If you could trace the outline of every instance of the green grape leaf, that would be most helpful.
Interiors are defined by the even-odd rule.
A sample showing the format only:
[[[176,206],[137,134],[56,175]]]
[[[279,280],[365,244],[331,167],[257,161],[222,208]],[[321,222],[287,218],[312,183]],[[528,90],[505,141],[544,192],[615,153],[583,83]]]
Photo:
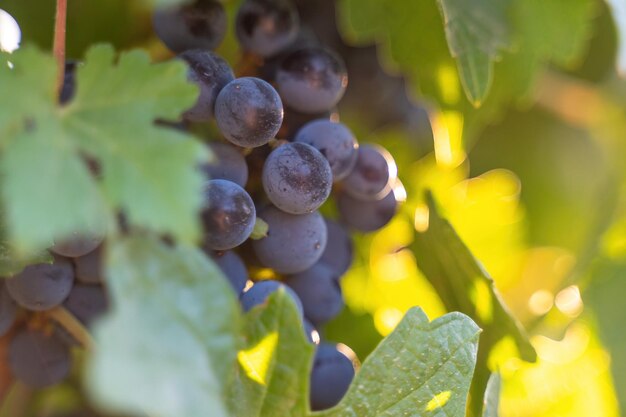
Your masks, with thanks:
[[[462,0],[439,0],[442,14],[444,19],[446,36],[451,53],[457,60],[462,83],[467,96],[473,105],[479,106],[486,96],[491,85],[493,74],[493,62],[499,55],[500,51],[508,46],[509,40],[506,16],[506,10],[511,0],[482,0],[470,2]]]
[[[499,407],[501,388],[501,375],[498,373],[492,373],[488,381],[486,390],[485,394],[483,412],[483,417],[499,417]]]
[[[428,229],[417,232],[412,247],[418,266],[437,291],[449,311],[459,311],[468,315],[484,330],[481,340],[478,369],[473,381],[471,405],[476,416],[482,408],[482,400],[487,384],[489,373],[486,363],[489,351],[500,339],[511,336],[515,342],[522,359],[532,362],[536,360],[536,353],[520,323],[511,315],[498,293],[491,278],[460,238],[452,226],[439,214],[432,195],[428,192],[427,197],[429,213]]]
[[[94,333],[97,346],[88,363],[86,377],[92,395],[98,404],[113,411],[161,417],[204,417],[208,415],[218,417],[228,416],[225,394],[227,384],[232,375],[237,350],[239,327],[239,307],[232,289],[214,264],[198,249],[186,246],[171,247],[154,239],[143,237],[130,237],[109,244],[107,258],[107,280],[113,301],[113,311],[96,326]]]
[[[420,308],[412,308],[397,327],[372,353],[364,362],[347,394],[337,407],[314,415],[321,417],[438,416],[465,417],[466,400],[475,364],[480,330],[471,319],[461,313],[450,313],[431,322]]]
[[[179,132],[158,127],[153,123],[156,118],[176,119],[182,111],[192,105],[197,94],[197,88],[186,81],[186,70],[181,61],[152,65],[146,53],[135,51],[121,54],[116,64],[113,48],[106,46],[95,46],[86,54],[85,63],[78,68],[76,77],[77,89],[75,98],[65,107],[57,105],[55,84],[56,66],[53,58],[27,46],[10,55],[2,55],[0,59],[0,85],[4,86],[0,99],[0,132],[2,187],[6,224],[9,237],[19,249],[48,247],[54,239],[81,230],[99,230],[119,209],[123,209],[130,223],[168,233],[182,240],[190,241],[198,236],[197,211],[201,203],[201,174],[195,170],[196,162],[206,157],[206,151],[200,143]],[[97,161],[101,170],[101,178],[90,175],[85,156]]]
[[[52,263],[52,256],[46,251],[36,251],[28,253],[21,253],[15,250],[9,242],[0,239],[0,277],[9,277],[19,273],[27,266],[38,263]]]
[[[300,316],[295,304],[282,289],[276,294],[271,296],[265,306],[252,309],[246,316],[245,333],[246,346],[237,353],[238,370],[235,380],[231,387],[229,397],[233,416],[304,416],[308,409],[308,398],[309,376],[314,350],[314,346],[306,340]]]

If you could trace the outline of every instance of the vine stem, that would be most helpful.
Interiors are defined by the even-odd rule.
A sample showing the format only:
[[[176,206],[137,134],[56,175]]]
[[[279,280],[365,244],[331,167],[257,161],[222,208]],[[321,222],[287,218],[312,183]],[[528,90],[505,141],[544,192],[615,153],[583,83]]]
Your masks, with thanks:
[[[48,316],[55,320],[63,327],[84,347],[89,350],[94,346],[94,342],[92,336],[82,323],[72,314],[65,308],[61,306],[58,306],[46,312]]]
[[[53,54],[57,61],[57,90],[60,94],[64,82],[65,60],[66,38],[67,4],[67,0],[57,0],[56,5],[56,11],[54,33]]]

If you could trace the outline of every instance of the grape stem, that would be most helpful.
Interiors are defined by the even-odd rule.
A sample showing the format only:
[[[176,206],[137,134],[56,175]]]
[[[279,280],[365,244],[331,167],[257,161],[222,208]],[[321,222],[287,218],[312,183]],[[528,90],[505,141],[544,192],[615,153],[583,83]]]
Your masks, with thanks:
[[[72,335],[85,349],[89,350],[94,346],[94,342],[92,336],[82,323],[71,313],[65,308],[61,306],[58,306],[46,312],[52,319],[56,321]]]
[[[67,0],[57,0],[56,5],[56,11],[54,31],[53,54],[57,61],[57,90],[60,95],[64,80],[65,62],[66,36],[67,4]]]

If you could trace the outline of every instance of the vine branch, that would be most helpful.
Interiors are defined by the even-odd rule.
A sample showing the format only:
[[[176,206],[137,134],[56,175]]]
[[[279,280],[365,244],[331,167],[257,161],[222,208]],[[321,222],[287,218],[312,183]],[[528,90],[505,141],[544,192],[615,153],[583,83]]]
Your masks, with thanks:
[[[89,350],[94,346],[94,342],[92,336],[82,323],[72,314],[65,308],[61,306],[59,306],[46,312],[52,319],[56,321],[64,328],[84,347]]]
[[[57,0],[56,5],[56,11],[54,33],[53,54],[57,61],[57,90],[60,95],[64,80],[65,62],[66,36],[67,6],[67,0]]]

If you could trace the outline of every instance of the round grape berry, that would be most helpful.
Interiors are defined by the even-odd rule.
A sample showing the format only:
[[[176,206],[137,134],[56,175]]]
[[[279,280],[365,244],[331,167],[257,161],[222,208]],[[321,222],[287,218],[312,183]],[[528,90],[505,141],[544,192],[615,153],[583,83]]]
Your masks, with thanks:
[[[328,162],[320,152],[310,145],[302,143],[288,143],[277,148],[267,157],[262,174],[262,183],[267,196],[274,205],[287,213],[296,214],[310,213],[315,210],[325,202],[330,194],[332,187],[332,173]]]
[[[44,263],[27,266],[22,272],[7,280],[6,285],[9,293],[14,300],[23,307],[30,310],[39,311],[47,310],[61,304],[68,296],[72,288],[74,280],[74,274],[72,266],[68,261],[62,259],[58,259],[52,264],[48,264]]]
[[[302,304],[298,297],[291,289],[280,282],[272,280],[266,280],[264,281],[260,281],[256,283],[240,296],[241,303],[244,310],[248,311],[254,307],[265,303],[270,295],[282,288],[284,289],[287,294],[291,297],[301,315],[303,312]]]
[[[355,198],[343,192],[337,199],[337,204],[342,221],[351,228],[363,232],[370,232],[383,228],[393,217],[397,213],[398,202],[392,189],[383,199],[375,201],[363,201]]]
[[[339,277],[346,273],[352,263],[354,254],[353,243],[349,233],[342,225],[325,217],[325,222],[327,227],[328,241],[326,248],[319,261],[325,264],[333,269]]]
[[[237,295],[239,295],[243,292],[248,280],[248,272],[244,262],[239,255],[232,251],[225,251],[223,252],[214,252],[211,254],[212,258],[229,282]]]
[[[231,181],[244,188],[248,179],[248,166],[244,157],[240,150],[230,144],[219,142],[210,142],[209,147],[213,154],[212,160],[202,165],[201,168],[206,175],[211,179],[221,179]]]
[[[375,200],[379,200],[387,195],[396,179],[397,173],[397,168],[392,156],[386,150],[379,146],[370,144],[359,147],[356,164],[354,168],[343,181],[345,191],[357,199],[366,201]]]
[[[347,391],[355,375],[355,370],[352,360],[342,352],[334,345],[326,343],[322,343],[318,347],[315,354],[313,366],[310,379],[310,401],[312,410],[316,411],[331,408],[339,403]]]
[[[339,277],[334,270],[321,262],[317,263],[305,271],[287,276],[285,282],[298,296],[302,303],[305,317],[313,323],[317,325],[325,323],[337,316],[342,309],[344,305],[341,289],[339,285]]]
[[[236,19],[236,35],[243,49],[265,57],[271,56],[280,52],[294,41],[298,33],[299,27],[299,19],[297,11],[291,1],[287,0],[247,0],[240,7]]]

